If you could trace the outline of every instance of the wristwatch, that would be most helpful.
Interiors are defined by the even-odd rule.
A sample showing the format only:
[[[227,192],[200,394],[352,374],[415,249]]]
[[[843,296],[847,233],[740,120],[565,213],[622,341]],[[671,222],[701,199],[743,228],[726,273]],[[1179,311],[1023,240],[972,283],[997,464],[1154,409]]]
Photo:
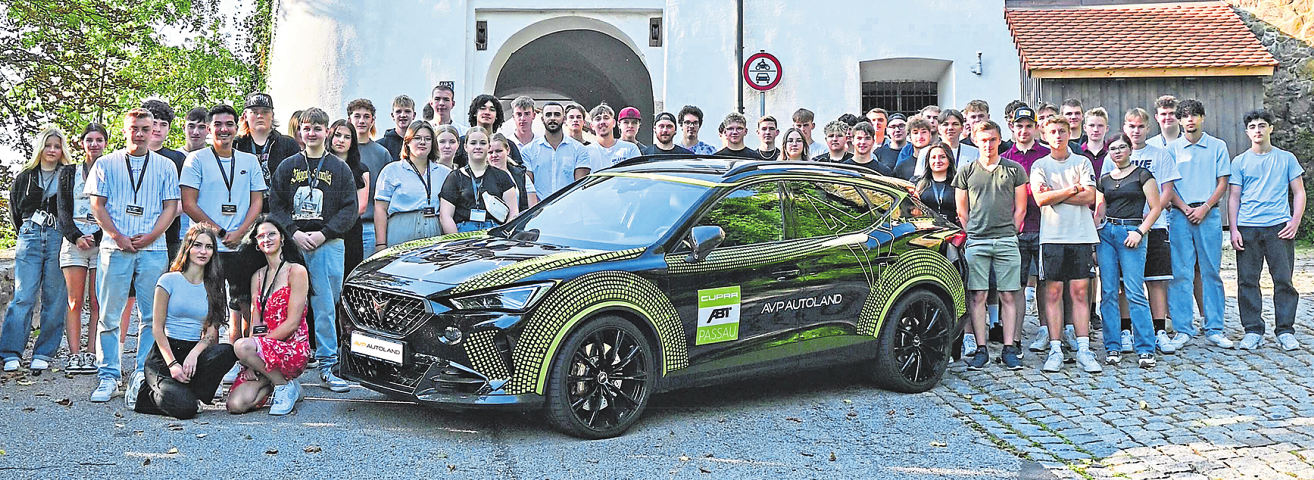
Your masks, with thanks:
[[[222,239],[224,236],[225,238],[227,233],[226,229],[220,228],[218,234],[218,236]]]

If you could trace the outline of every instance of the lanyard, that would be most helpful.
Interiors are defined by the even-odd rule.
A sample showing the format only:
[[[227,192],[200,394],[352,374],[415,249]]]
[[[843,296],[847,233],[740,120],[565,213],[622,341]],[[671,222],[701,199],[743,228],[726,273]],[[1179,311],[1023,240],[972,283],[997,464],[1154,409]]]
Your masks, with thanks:
[[[43,192],[42,195],[44,195],[44,192],[49,190],[53,182],[58,178],[59,174],[58,168],[51,173],[49,180],[41,179],[44,183],[42,188]],[[45,177],[44,170],[40,170],[38,165],[38,177]]]
[[[262,281],[259,301],[261,308],[261,313],[262,321],[266,313],[265,311],[266,305],[273,292],[272,288],[274,283],[275,283],[278,275],[286,262],[285,260],[280,260],[280,263],[274,272],[271,280],[267,284]]]
[[[323,166],[325,156],[319,157],[319,161],[313,173],[310,172],[309,161],[308,155],[303,150],[302,154],[304,161],[305,159],[306,170],[308,174],[307,184],[312,189],[316,189],[319,182],[319,178],[318,176]]]
[[[150,156],[150,151],[144,157],[140,175],[134,184],[132,180],[131,155],[125,155],[125,165],[128,169],[130,184],[132,185],[134,194],[133,201],[134,206],[138,203],[138,194],[145,178]]]
[[[431,169],[427,175],[421,173],[414,163],[410,159],[406,159],[407,163],[411,166],[413,171],[424,186],[426,194],[425,198],[426,200],[426,205],[431,204],[431,193],[432,187],[431,183],[432,177]]]
[[[482,199],[479,191],[481,189],[483,181],[482,179],[476,183],[474,175],[471,168],[467,167],[467,171],[469,174],[472,182],[473,192],[475,202],[475,206],[478,207],[482,205]]]
[[[947,189],[947,185],[941,185],[937,182],[932,179],[931,186],[934,195],[936,200],[937,206],[937,210],[943,211],[943,195]],[[939,186],[939,188],[935,187]]]
[[[230,159],[230,168],[228,173],[225,173],[222,167],[222,161],[216,150],[212,147],[209,147],[216,160],[217,166],[226,186],[228,193],[228,201],[232,202],[232,190],[236,175],[235,166],[236,166],[235,155]]]
[[[254,138],[252,138],[252,144],[253,152],[259,159],[264,160],[268,159],[266,155],[269,149],[272,148],[273,140],[272,136],[269,138],[267,138],[265,145],[259,145],[255,143]]]

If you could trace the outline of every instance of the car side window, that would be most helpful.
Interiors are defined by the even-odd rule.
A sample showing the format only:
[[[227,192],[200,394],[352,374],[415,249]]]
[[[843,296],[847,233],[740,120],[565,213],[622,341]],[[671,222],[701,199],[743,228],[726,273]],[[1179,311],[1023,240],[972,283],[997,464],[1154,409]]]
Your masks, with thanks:
[[[850,233],[866,229],[874,225],[883,215],[880,211],[872,207],[858,188],[848,185],[825,182],[799,181],[784,182],[787,194],[785,200],[787,216],[786,238],[791,239],[809,238]]]
[[[721,243],[721,247],[756,244],[783,240],[783,219],[781,205],[781,197],[778,182],[766,182],[739,188],[719,200],[715,206],[703,216],[697,225],[704,226],[719,226],[725,231],[725,240]]]
[[[863,192],[876,210],[880,211],[879,216],[889,215],[889,223],[894,224],[903,223],[913,218],[918,218],[926,216],[909,197],[899,197],[879,190],[863,188]]]

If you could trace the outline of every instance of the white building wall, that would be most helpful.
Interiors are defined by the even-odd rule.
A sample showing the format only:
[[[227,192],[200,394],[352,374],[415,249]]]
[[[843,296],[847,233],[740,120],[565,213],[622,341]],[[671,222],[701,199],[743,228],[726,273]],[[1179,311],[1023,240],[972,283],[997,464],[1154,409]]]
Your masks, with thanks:
[[[359,97],[371,98],[384,111],[394,96],[403,92],[424,103],[432,86],[440,80],[455,80],[458,114],[475,94],[490,92],[499,72],[491,72],[537,28],[549,33],[571,24],[549,19],[570,15],[575,23],[603,22],[601,30],[634,47],[651,73],[656,104],[674,112],[687,103],[698,105],[707,113],[709,126],[735,107],[738,70],[735,60],[735,0],[576,0],[566,9],[529,0],[447,0],[387,2],[380,0],[283,0],[277,14],[270,72],[270,89],[281,114],[316,105],[338,117],[347,101]],[[1005,103],[1020,96],[1018,58],[1003,16],[1004,0],[865,0],[751,0],[745,10],[745,58],[761,49],[775,54],[783,64],[784,76],[779,86],[766,94],[767,113],[784,120],[799,106],[815,111],[820,124],[846,112],[860,113],[862,62],[906,57],[952,61],[935,80],[940,81],[940,104],[960,107],[974,97],[988,101],[998,121]],[[664,47],[648,47],[646,18],[664,13]],[[486,51],[474,50],[474,20],[489,20],[489,45]],[[759,93],[745,86],[745,110],[751,120],[757,118]],[[970,72],[978,51],[983,52],[983,75]],[[702,136],[715,140],[715,129],[705,129]],[[391,127],[385,115],[379,126]]]

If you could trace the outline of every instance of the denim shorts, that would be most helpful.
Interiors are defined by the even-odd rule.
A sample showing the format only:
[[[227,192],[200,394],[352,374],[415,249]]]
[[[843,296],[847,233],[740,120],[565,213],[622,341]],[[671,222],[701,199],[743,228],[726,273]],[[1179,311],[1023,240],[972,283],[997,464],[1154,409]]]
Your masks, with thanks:
[[[83,250],[67,240],[63,238],[59,256],[60,268],[79,267],[96,270],[99,254],[99,248],[94,248]]]
[[[1001,238],[985,239],[968,239],[965,248],[965,254],[967,262],[967,290],[981,291],[990,289],[990,278],[992,270],[995,274],[999,291],[1015,291],[1021,288],[1021,261],[1017,237],[1010,236]]]

